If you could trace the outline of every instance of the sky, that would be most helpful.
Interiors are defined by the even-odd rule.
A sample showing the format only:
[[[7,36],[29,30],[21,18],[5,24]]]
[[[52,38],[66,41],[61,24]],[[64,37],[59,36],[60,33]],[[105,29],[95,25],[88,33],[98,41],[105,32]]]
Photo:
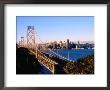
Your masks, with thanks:
[[[66,41],[68,39],[71,41],[94,41],[94,16],[17,16],[16,19],[17,38],[17,43],[20,39],[20,37],[24,37],[26,39],[27,30],[27,26],[34,26],[36,34],[37,34],[36,37],[36,41],[39,41],[40,43],[40,40],[45,43],[45,42],[56,41]]]

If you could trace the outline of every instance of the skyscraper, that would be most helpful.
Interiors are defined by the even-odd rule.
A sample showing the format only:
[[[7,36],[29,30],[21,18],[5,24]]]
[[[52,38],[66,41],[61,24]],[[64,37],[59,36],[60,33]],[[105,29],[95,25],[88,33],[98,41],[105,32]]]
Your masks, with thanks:
[[[67,39],[67,43],[66,48],[69,49],[69,39]]]

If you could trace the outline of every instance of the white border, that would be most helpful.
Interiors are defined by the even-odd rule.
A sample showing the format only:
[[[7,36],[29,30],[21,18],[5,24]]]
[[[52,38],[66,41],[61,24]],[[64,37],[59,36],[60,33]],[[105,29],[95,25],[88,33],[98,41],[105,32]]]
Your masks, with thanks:
[[[62,87],[100,87],[106,87],[107,85],[107,5],[103,4],[103,5],[62,5],[14,5],[16,4],[12,5],[11,4],[5,6],[5,49],[6,50],[5,53],[5,87]],[[16,75],[16,16],[95,16],[95,74],[93,75]]]

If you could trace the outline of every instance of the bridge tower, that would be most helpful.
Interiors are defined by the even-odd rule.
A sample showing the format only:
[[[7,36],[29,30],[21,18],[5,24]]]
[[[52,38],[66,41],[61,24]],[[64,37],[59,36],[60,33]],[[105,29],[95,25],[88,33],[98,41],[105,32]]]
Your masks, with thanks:
[[[19,44],[21,47],[24,47],[24,37],[21,37],[21,41],[20,39]]]
[[[27,47],[35,52],[36,51],[36,47],[35,36],[35,30],[34,26],[27,26]]]

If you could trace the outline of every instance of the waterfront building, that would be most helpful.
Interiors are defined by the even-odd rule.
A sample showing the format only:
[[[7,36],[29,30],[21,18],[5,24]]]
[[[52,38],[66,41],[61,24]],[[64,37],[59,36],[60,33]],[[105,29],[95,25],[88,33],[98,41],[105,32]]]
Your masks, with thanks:
[[[63,48],[63,44],[61,40],[59,43],[61,48]]]
[[[66,48],[66,42],[64,40],[63,44],[63,48]]]
[[[53,44],[53,49],[57,49],[57,41],[54,41]]]

